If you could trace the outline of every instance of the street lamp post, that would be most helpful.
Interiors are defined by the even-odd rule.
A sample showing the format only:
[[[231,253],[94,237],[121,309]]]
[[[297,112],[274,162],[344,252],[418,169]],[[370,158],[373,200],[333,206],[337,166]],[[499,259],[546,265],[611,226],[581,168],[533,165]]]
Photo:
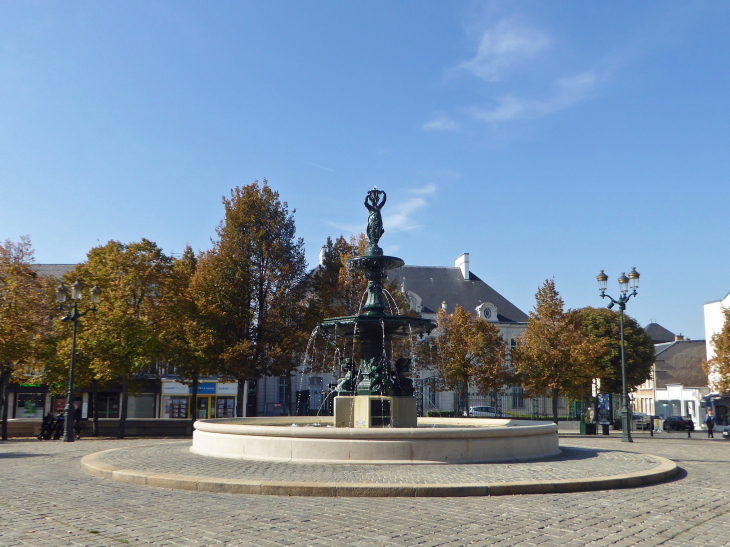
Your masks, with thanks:
[[[73,311],[67,311],[65,316],[60,320],[64,322],[69,320],[73,322],[73,328],[72,347],[70,368],[68,389],[66,402],[63,441],[66,442],[74,442],[75,438],[73,428],[73,395],[75,355],[77,324],[79,319],[84,316],[90,311],[96,311],[96,305],[100,302],[101,290],[97,285],[92,289],[90,299],[93,307],[81,313],[78,310],[78,301],[82,299],[83,285],[78,279],[72,286],[71,295],[74,301],[73,306]],[[63,304],[67,300],[68,290],[62,282],[56,290],[56,299],[59,304],[59,311],[64,311]]]
[[[632,296],[636,296],[639,283],[640,274],[633,267],[627,278],[624,272],[618,280],[621,295],[618,300],[613,298],[605,293],[607,286],[608,277],[602,269],[597,277],[601,298],[608,298],[612,301],[606,306],[610,309],[617,303],[620,311],[621,364],[622,368],[622,387],[621,402],[622,442],[633,442],[631,435],[629,426],[631,418],[631,414],[627,404],[628,397],[626,379],[624,332],[624,311],[627,303]]]

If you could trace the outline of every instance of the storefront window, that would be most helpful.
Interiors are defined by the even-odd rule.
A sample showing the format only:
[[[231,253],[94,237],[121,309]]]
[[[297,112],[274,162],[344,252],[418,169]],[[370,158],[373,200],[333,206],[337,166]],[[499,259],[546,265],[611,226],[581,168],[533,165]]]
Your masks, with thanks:
[[[175,418],[184,419],[188,417],[188,396],[177,397],[173,396],[171,397],[165,397],[165,414],[169,414],[169,418]]]
[[[43,418],[44,414],[44,410],[45,394],[41,393],[16,393],[16,407],[15,418],[23,419],[38,418]]]
[[[155,418],[155,394],[143,394],[135,396],[129,397],[128,408],[128,416],[131,418]]]
[[[220,395],[217,399],[216,418],[231,418],[235,417],[235,397],[220,397]]]
[[[119,404],[120,394],[103,394],[99,393],[97,397],[98,401],[98,418],[119,418]],[[92,413],[88,414],[93,417],[93,397],[90,397],[90,405],[92,408]]]

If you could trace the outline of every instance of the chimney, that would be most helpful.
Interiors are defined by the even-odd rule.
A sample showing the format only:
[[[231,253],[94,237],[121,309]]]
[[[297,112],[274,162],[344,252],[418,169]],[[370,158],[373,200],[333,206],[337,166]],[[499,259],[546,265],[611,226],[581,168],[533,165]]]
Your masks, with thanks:
[[[326,245],[323,245],[320,250],[319,255],[319,264],[320,266],[324,266],[325,257]]]
[[[679,335],[675,335],[675,341],[684,341],[685,339],[685,337],[680,333]]]
[[[463,276],[464,281],[469,280],[469,253],[464,253],[456,259],[455,263],[455,267],[460,268]]]

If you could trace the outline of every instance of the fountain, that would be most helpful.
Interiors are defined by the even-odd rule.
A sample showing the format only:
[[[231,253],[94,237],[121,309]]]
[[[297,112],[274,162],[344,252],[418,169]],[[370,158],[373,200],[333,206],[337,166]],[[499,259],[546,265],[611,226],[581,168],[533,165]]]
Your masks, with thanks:
[[[386,313],[383,284],[388,270],[405,265],[400,258],[385,256],[378,244],[384,232],[381,211],[386,201],[386,193],[375,188],[367,193],[365,205],[369,212],[367,235],[369,243],[365,254],[347,260],[349,270],[364,272],[367,282],[366,301],[358,315],[325,319],[316,330],[333,343],[340,336],[360,343],[359,366],[352,357],[339,360],[343,376],[337,383],[333,417],[278,417],[213,419],[196,421],[191,452],[201,455],[252,460],[315,463],[319,462],[359,464],[390,463],[472,463],[529,459],[559,455],[557,425],[550,423],[504,419],[418,418],[412,380],[407,375],[411,359],[392,355],[392,341],[430,333],[437,326],[429,319]]]

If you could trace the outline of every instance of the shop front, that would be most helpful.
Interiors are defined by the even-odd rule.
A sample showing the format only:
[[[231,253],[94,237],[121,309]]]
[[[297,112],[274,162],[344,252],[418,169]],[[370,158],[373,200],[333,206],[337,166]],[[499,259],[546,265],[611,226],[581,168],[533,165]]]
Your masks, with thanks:
[[[9,418],[22,419],[42,419],[50,402],[47,396],[48,390],[45,386],[38,384],[25,384],[15,385],[11,384],[11,392],[13,393],[12,410],[9,414]]]
[[[237,390],[237,383],[201,382],[198,386],[198,392],[196,406],[194,410],[190,408],[192,404],[192,388],[185,384],[174,381],[162,381],[162,399],[161,418],[170,419],[189,419],[194,415],[196,419],[223,418],[235,417],[235,410]]]

